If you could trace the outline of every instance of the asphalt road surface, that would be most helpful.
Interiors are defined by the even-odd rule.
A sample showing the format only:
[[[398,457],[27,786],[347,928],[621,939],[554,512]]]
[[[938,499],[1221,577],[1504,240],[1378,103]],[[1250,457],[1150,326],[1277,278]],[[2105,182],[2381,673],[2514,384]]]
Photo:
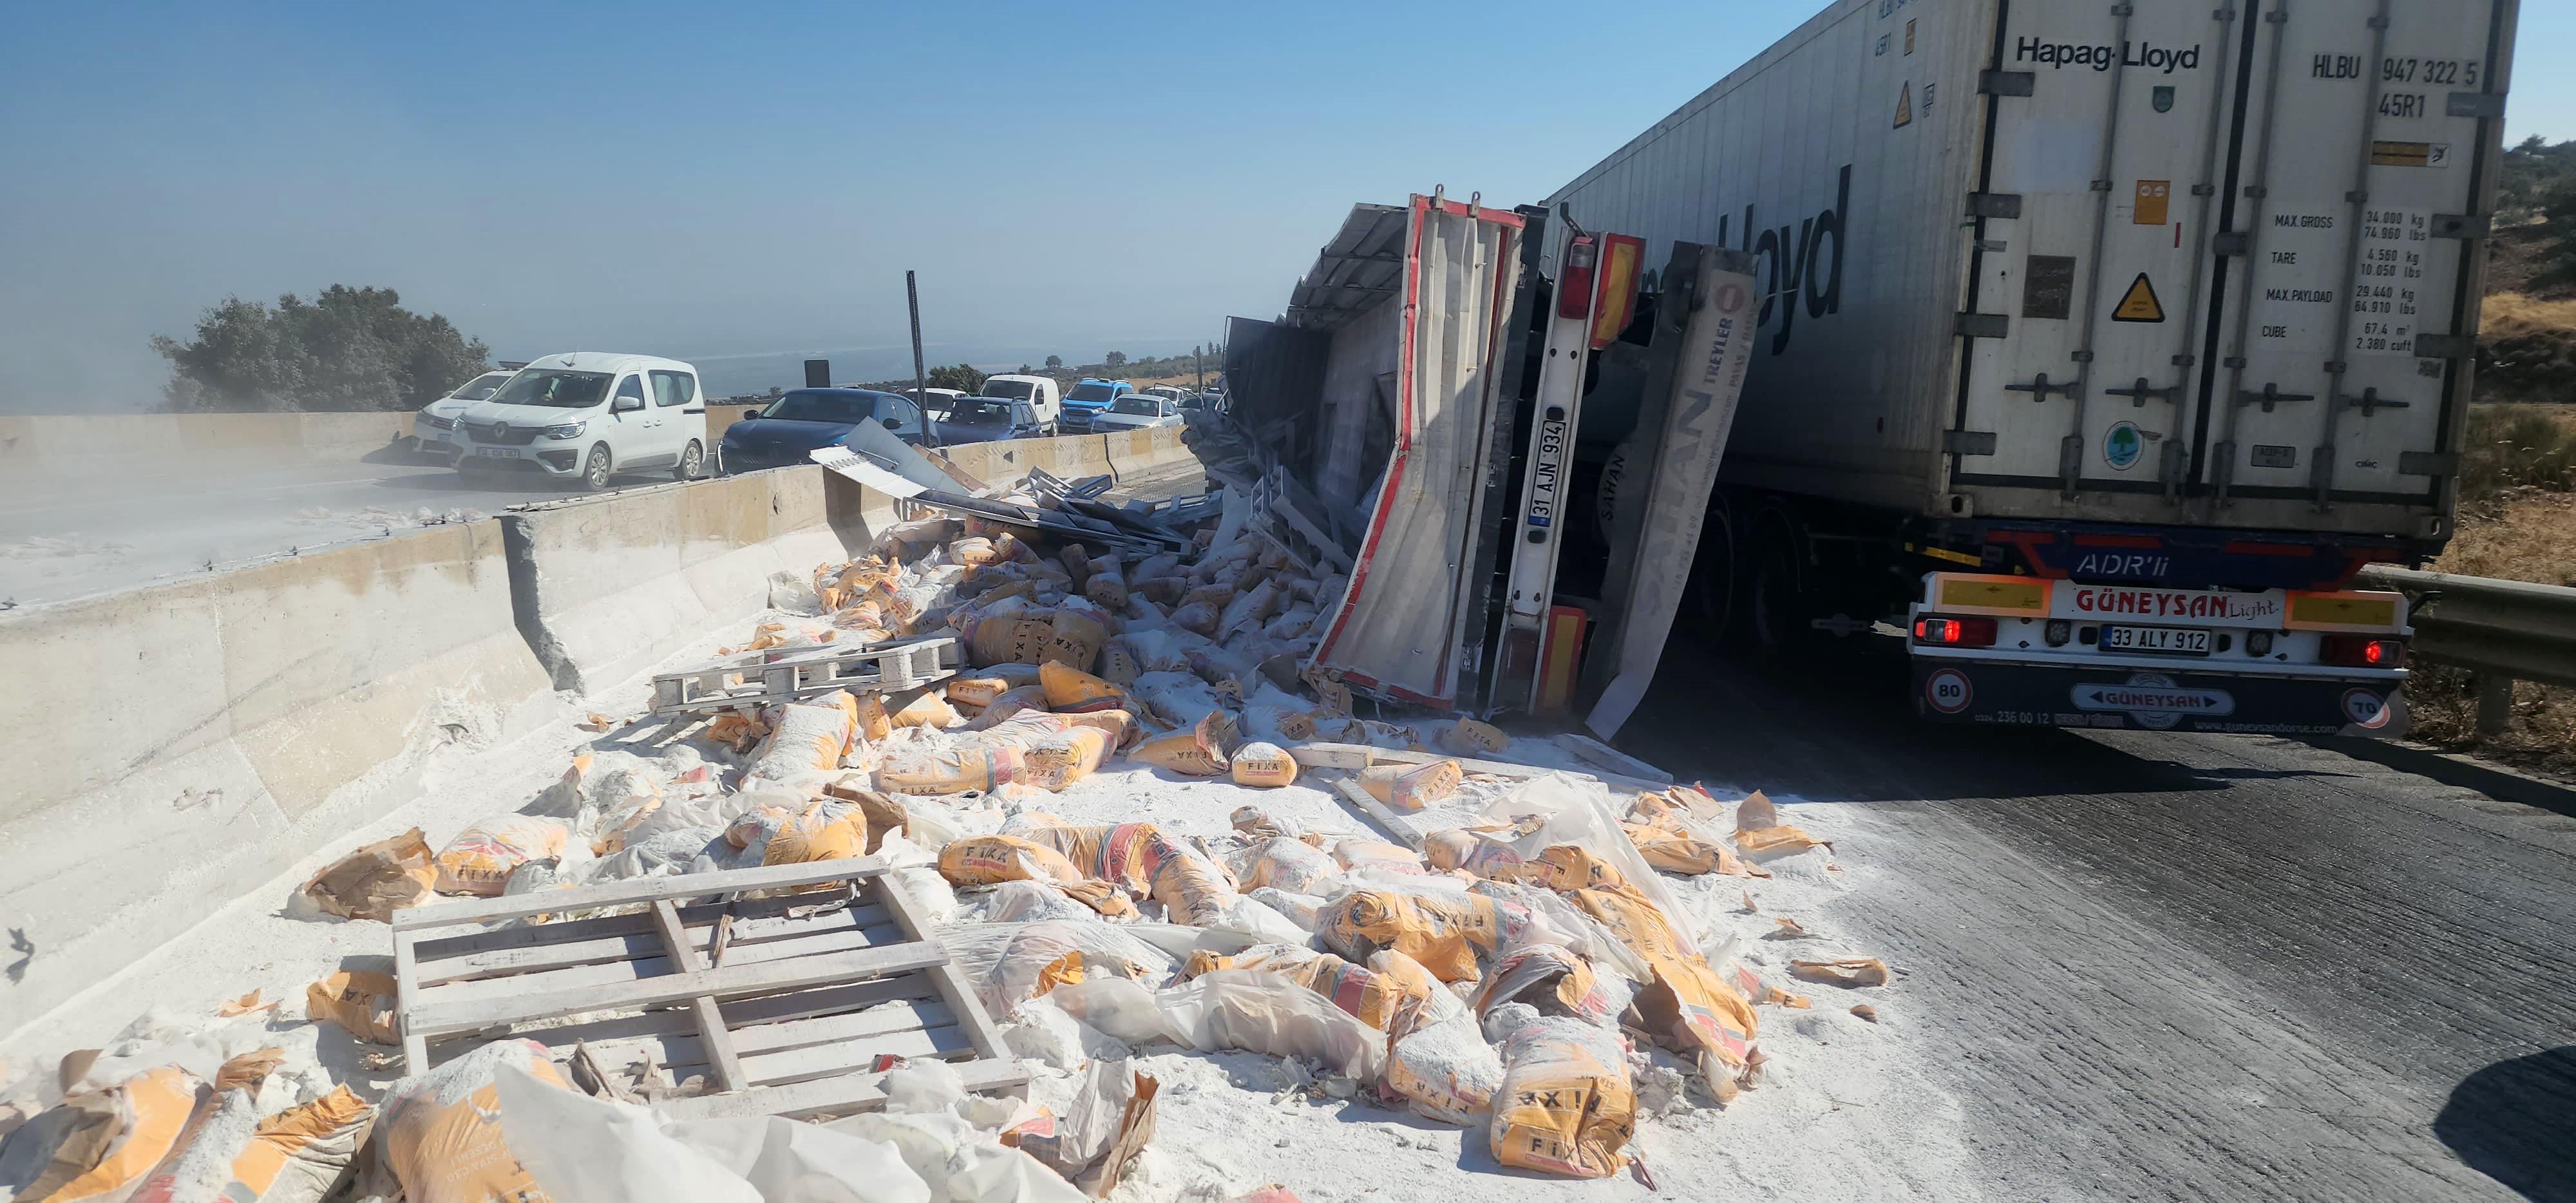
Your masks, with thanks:
[[[2045,1199],[2576,1200],[2576,817],[2502,802],[2294,740],[2185,734],[1982,730],[1919,723],[1896,660],[1764,673],[1680,637],[1621,746],[1687,778],[1866,810],[1865,836],[1837,852],[1872,877],[1830,921],[1898,969],[1881,1009],[1903,1008],[1935,1083],[1960,1102],[1984,1197]]]
[[[513,504],[574,495],[571,486],[478,478],[469,484],[448,468],[407,461],[256,467],[181,462],[141,466],[84,477],[0,480],[0,600],[31,605],[111,592],[231,567],[263,558],[412,530],[431,522],[497,514]],[[668,480],[659,474],[617,479],[618,487]]]

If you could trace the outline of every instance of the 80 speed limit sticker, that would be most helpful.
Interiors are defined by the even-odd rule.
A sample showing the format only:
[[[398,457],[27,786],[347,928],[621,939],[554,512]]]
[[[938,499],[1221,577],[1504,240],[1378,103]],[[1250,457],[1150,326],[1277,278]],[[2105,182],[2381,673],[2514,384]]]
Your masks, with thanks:
[[[1945,714],[1957,714],[1967,709],[1973,699],[1973,688],[1966,674],[1958,670],[1945,668],[1931,674],[1926,678],[1925,693],[1926,700],[1933,709]]]

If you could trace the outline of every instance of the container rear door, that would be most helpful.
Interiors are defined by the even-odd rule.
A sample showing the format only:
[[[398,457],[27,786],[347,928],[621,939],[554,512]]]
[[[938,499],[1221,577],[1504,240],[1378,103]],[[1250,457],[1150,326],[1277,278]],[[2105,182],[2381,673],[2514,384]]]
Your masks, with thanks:
[[[2232,229],[2244,232],[2243,258],[2233,260],[2211,391],[2217,403],[2200,477],[2224,498],[2227,511],[2273,514],[2281,526],[2328,506],[2436,506],[2448,424],[2474,331],[2476,278],[2502,94],[2512,0],[2268,0],[2245,45],[2248,106],[2234,170]]]
[[[2229,117],[2237,102],[2229,33],[2238,23],[2205,3],[2140,0],[2130,5],[2008,5],[1984,87],[1990,108],[1989,165],[1984,186],[1967,204],[1982,225],[1963,379],[1957,484],[1979,487],[1981,513],[2054,514],[2074,495],[2107,496],[2116,514],[2169,522],[2188,482],[2190,442],[2200,408],[2195,367],[2215,290],[2209,247]]]

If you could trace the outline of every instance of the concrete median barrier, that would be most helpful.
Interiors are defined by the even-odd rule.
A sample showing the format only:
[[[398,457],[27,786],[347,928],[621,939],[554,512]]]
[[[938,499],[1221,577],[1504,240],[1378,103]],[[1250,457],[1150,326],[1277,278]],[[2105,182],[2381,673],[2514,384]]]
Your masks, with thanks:
[[[170,585],[0,615],[0,656],[15,686],[0,703],[13,786],[0,801],[0,922],[22,937],[0,992],[0,1031],[14,1028],[72,997],[361,823],[413,796],[412,775],[425,752],[459,739],[500,738],[534,715],[527,704],[546,695],[548,676],[515,629],[501,523],[484,520],[349,546]]]
[[[892,521],[891,501],[811,465],[527,506],[504,517],[520,629],[559,688],[591,692],[617,683],[650,666],[719,622],[748,617],[766,606],[768,576],[784,569],[804,574],[828,560],[845,559],[864,548],[871,533]]]
[[[0,417],[0,472],[29,475],[75,475],[159,463],[223,463],[244,465],[351,462],[388,447],[411,432],[411,411],[393,412],[189,414],[47,415]]]

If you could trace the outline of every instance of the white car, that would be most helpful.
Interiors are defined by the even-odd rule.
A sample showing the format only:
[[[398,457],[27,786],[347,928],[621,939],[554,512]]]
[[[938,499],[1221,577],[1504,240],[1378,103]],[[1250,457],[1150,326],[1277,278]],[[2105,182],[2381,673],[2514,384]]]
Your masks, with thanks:
[[[1140,392],[1122,396],[1091,416],[1092,430],[1133,429],[1182,425],[1184,421],[1176,401],[1156,394]]]
[[[982,397],[1029,402],[1034,408],[1039,422],[1050,435],[1054,434],[1062,414],[1062,388],[1059,382],[1050,377],[1018,374],[1000,374],[987,377],[979,391]]]
[[[473,403],[490,399],[514,373],[514,368],[481,373],[442,398],[431,403],[416,414],[413,423],[415,440],[420,450],[432,452],[444,450],[453,455],[456,447],[454,432],[456,421]]]
[[[468,406],[452,432],[461,452],[457,465],[460,474],[507,473],[572,481],[591,491],[606,489],[615,474],[667,470],[679,481],[704,476],[708,457],[706,408],[695,367],[684,362],[642,355],[580,352],[542,357],[512,376],[491,398]]]

